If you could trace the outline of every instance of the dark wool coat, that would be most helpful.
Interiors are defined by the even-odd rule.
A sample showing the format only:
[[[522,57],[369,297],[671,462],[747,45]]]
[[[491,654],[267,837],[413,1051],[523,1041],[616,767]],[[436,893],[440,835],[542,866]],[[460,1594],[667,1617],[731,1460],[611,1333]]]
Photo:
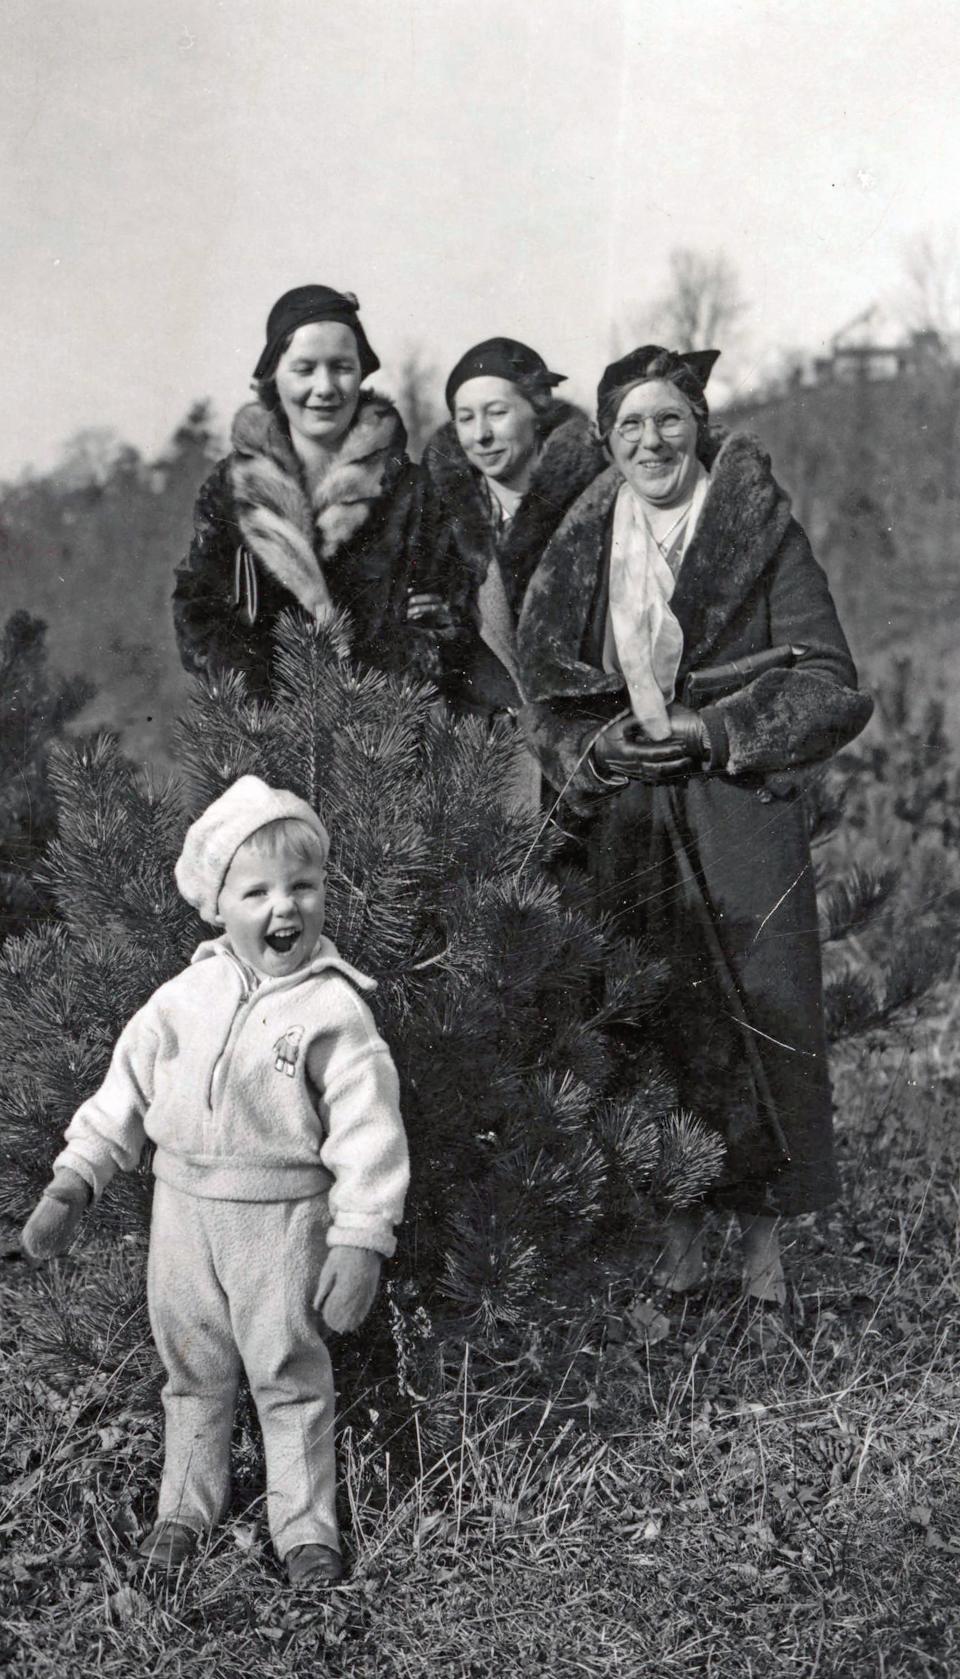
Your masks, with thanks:
[[[606,464],[584,416],[569,404],[557,402],[543,420],[544,435],[530,486],[499,544],[490,521],[481,475],[470,466],[451,421],[440,428],[428,444],[421,464],[427,480],[432,551],[432,586],[448,601],[461,633],[447,641],[444,651],[445,691],[449,697],[485,711],[517,706],[520,700],[510,673],[479,636],[478,591],[496,554],[501,566],[508,601],[516,619],[528,583],[546,545],[568,508]]]
[[[711,741],[711,773],[658,789],[634,782],[620,792],[602,792],[585,759],[596,732],[629,703],[622,677],[602,670],[613,507],[622,479],[612,467],[582,495],[559,528],[530,583],[517,637],[528,700],[523,722],[546,775],[581,820],[598,905],[625,931],[659,930],[686,965],[670,1036],[681,1099],[723,1132],[728,1150],[726,1176],[716,1199],[745,1211],[769,1210],[792,1214],[826,1205],[836,1194],[816,901],[802,795],[803,769],[827,758],[862,730],[870,714],[823,575],[760,446],[749,436],[712,433],[705,459],[712,478],[697,530],[685,557],[670,605],[685,635],[677,692],[688,673],[787,644],[802,650],[793,668],[772,670],[700,711]]]
[[[327,601],[351,614],[354,656],[378,668],[434,677],[440,672],[433,635],[405,624],[406,598],[423,545],[424,496],[421,473],[406,457],[404,424],[392,403],[372,392],[362,392],[355,420],[333,465],[309,494],[284,421],[257,402],[248,404],[234,418],[232,450],[200,489],[195,508],[195,531],[189,553],[178,568],[172,605],[181,660],[191,673],[240,670],[254,695],[269,695],[274,628],[281,611],[298,606],[311,613]]]

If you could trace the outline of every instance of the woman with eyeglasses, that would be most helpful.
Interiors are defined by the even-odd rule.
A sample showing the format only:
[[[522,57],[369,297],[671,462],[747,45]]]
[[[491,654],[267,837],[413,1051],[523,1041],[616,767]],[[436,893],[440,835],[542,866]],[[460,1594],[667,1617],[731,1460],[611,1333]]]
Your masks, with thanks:
[[[787,1299],[777,1231],[780,1219],[824,1207],[837,1196],[816,903],[802,790],[806,773],[857,735],[870,715],[826,582],[765,454],[752,437],[711,427],[704,387],[719,351],[680,353],[648,344],[607,367],[598,389],[598,429],[611,465],[570,508],[529,583],[517,641],[530,737],[558,796],[583,822],[594,906],[626,933],[664,935],[683,965],[684,983],[667,1003],[676,1100],[720,1132],[726,1146],[724,1175],[710,1199],[739,1215],[745,1296],[778,1311]],[[653,1280],[664,1300],[702,1287],[708,1277],[702,1208],[667,1220]]]

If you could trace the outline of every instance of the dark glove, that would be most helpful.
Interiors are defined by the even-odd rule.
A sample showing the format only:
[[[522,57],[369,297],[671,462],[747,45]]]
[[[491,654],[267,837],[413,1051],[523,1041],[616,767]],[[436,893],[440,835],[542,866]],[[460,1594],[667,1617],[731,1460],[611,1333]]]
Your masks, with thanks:
[[[698,712],[692,710],[679,702],[674,702],[669,705],[667,713],[671,728],[671,740],[696,762],[702,762],[709,756],[710,748],[709,736]]]
[[[91,1192],[85,1181],[70,1168],[61,1168],[54,1175],[21,1233],[21,1245],[28,1258],[40,1262],[66,1253],[74,1241],[82,1218],[91,1199]]]
[[[671,736],[661,741],[651,741],[644,736],[640,726],[631,715],[617,719],[602,732],[593,745],[592,756],[599,778],[617,786],[617,777],[639,780],[649,784],[657,784],[685,779],[695,771],[697,761],[679,741]]]

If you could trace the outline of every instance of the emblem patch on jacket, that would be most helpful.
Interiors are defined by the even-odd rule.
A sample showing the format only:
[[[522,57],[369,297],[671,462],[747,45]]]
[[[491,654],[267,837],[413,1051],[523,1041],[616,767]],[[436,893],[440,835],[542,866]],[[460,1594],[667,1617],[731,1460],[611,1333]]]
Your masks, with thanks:
[[[304,1030],[304,1026],[294,1026],[286,1031],[276,1042],[273,1047],[275,1071],[293,1077],[296,1071]]]

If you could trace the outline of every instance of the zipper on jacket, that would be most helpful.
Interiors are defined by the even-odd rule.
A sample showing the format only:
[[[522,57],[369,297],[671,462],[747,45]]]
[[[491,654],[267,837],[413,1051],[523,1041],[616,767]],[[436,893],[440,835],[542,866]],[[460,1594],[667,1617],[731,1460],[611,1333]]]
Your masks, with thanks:
[[[229,949],[222,949],[219,953],[235,970],[240,981],[240,996],[219,1053],[213,1063],[209,1077],[206,1093],[206,1110],[212,1113],[217,1078],[223,1067],[226,1078],[226,1065],[249,1011],[259,1003],[265,990],[272,994],[287,989],[293,989],[307,977],[312,977],[316,971],[311,964],[293,974],[251,984],[246,968]]]
[[[218,1072],[227,1059],[229,1052],[238,1030],[238,1021],[249,1005],[257,997],[257,989],[251,987],[244,968],[228,951],[223,951],[223,956],[236,971],[240,981],[240,997],[232,1017],[220,1050],[213,1063],[206,1093],[206,1103],[208,1111],[212,1113],[215,1086]]]

